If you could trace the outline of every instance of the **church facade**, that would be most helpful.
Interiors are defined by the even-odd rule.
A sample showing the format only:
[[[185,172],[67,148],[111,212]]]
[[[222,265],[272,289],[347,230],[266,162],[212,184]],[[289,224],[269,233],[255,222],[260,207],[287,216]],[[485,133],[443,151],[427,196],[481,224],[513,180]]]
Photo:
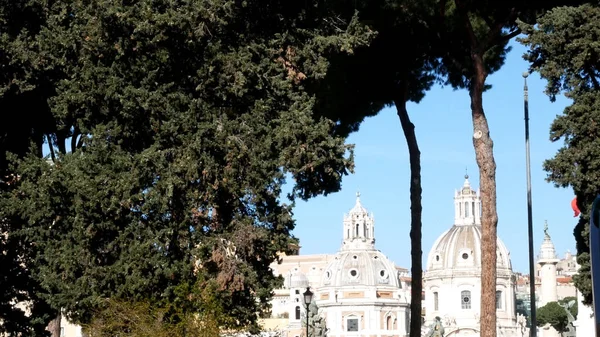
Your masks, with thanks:
[[[407,335],[409,323],[409,299],[405,290],[400,287],[400,281],[395,266],[385,255],[375,248],[375,224],[373,216],[362,205],[358,195],[356,204],[343,220],[343,242],[340,250],[326,268],[322,276],[321,285],[317,290],[319,297],[317,304],[322,311],[329,329],[328,336],[332,337],[353,336],[378,336],[401,337]]]
[[[275,290],[271,318],[262,321],[265,331],[278,331],[287,337],[298,337],[305,336],[305,307],[302,294],[308,286],[314,293],[314,299],[319,309],[319,314],[325,319],[328,337],[408,337],[410,295],[408,270],[396,266],[381,252],[375,248],[375,223],[374,218],[361,203],[360,196],[358,194],[355,205],[343,218],[341,246],[337,254],[281,256],[281,262],[272,264],[273,273],[284,276],[284,288]]]
[[[460,190],[455,191],[454,200],[455,211],[454,224],[436,240],[428,256],[424,278],[425,305],[426,309],[425,324],[430,325],[436,317],[440,317],[445,328],[446,336],[479,336],[480,299],[482,270],[481,265],[481,200],[478,192],[472,188],[466,175],[465,182]],[[518,320],[516,313],[516,279],[511,266],[510,253],[502,241],[498,237],[497,244],[497,271],[496,296],[497,336],[521,337],[524,330],[524,321],[522,317]]]

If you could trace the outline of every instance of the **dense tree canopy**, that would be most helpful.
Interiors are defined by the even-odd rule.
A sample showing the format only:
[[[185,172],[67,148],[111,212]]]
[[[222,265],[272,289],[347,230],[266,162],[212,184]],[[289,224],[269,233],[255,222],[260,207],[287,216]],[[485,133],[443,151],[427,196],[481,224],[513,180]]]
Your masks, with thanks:
[[[229,328],[252,326],[278,280],[268,268],[279,250],[286,250],[294,224],[290,207],[279,200],[286,173],[292,175],[295,187],[289,197],[305,199],[339,190],[342,176],[352,169],[352,159],[342,136],[333,136],[334,122],[313,116],[315,97],[303,90],[303,82],[320,80],[328,73],[327,55],[351,52],[355,47],[368,43],[372,34],[355,20],[329,21],[330,11],[321,1],[294,3],[280,1],[190,0],[186,1],[148,0],[129,2],[106,0],[64,2],[22,1],[0,6],[2,82],[0,100],[9,113],[23,116],[14,129],[2,129],[0,150],[16,152],[2,162],[3,177],[0,219],[9,239],[3,245],[13,244],[21,252],[28,251],[26,266],[45,301],[55,309],[64,308],[68,317],[80,323],[90,322],[91,314],[109,298],[201,311],[202,303],[194,295],[193,288],[216,287],[222,310],[235,319],[226,321]],[[30,287],[13,274],[7,288]],[[49,145],[52,161],[41,158],[43,140]],[[8,311],[1,311],[0,317],[11,320]]]
[[[593,200],[600,190],[600,128],[597,122],[600,118],[600,47],[597,42],[600,35],[600,8],[597,3],[573,7],[559,7],[550,11],[540,19],[537,26],[524,26],[527,37],[521,40],[530,49],[524,57],[531,62],[531,68],[548,81],[546,92],[552,101],[561,93],[572,100],[572,104],[565,109],[563,114],[554,119],[550,132],[550,140],[554,142],[564,140],[564,146],[560,148],[555,156],[544,163],[544,168],[548,173],[548,180],[559,187],[572,187],[577,197],[581,215],[574,231],[577,244],[578,262],[581,266],[579,272],[574,278],[575,284],[584,296],[584,303],[590,304],[592,300],[589,254],[589,215]]]
[[[558,302],[550,302],[545,305],[539,308],[537,312],[537,324],[541,327],[549,324],[557,331],[562,334],[566,330],[569,323],[567,314],[566,309],[561,306]]]

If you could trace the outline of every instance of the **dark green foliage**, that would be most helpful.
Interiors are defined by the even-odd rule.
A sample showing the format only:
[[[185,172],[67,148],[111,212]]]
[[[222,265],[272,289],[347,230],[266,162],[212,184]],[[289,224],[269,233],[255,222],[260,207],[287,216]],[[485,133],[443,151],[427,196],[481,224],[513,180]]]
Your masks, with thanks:
[[[4,81],[0,89],[0,101],[23,103],[35,92],[40,99],[18,126],[30,134],[9,148],[3,141],[15,142],[20,133],[1,134],[1,152],[14,151],[10,166],[3,161],[4,171],[15,175],[3,186],[0,219],[21,252],[30,248],[27,266],[43,290],[36,292],[54,308],[65,308],[67,317],[79,323],[89,322],[94,311],[103,307],[106,298],[165,307],[176,306],[197,312],[204,302],[190,300],[196,288],[206,288],[208,280],[216,281],[220,304],[229,317],[226,328],[255,327],[257,313],[265,307],[278,280],[268,267],[278,251],[287,249],[293,224],[291,207],[278,200],[286,172],[295,179],[291,200],[335,192],[353,164],[343,137],[333,135],[335,123],[313,115],[316,98],[304,89],[303,82],[315,85],[328,74],[328,55],[346,53],[369,42],[372,34],[352,17],[333,23],[324,2],[201,0],[173,1],[168,0],[47,2],[41,1],[19,1],[0,7],[0,24],[5,25],[0,41]],[[39,157],[44,136],[49,140],[54,165]],[[21,107],[13,103],[7,110],[16,115]],[[16,288],[17,276],[6,286]]]
[[[558,302],[550,302],[545,305],[537,309],[537,323],[539,327],[549,324],[556,330],[560,333],[566,331],[568,324],[568,318],[567,314],[566,309],[561,306]]]
[[[560,92],[572,99],[572,104],[565,109],[563,114],[554,119],[550,132],[550,140],[554,142],[563,139],[564,145],[553,158],[544,162],[544,169],[549,173],[547,179],[558,187],[572,187],[578,199],[578,205],[582,213],[574,230],[578,254],[577,259],[582,268],[573,280],[584,296],[584,303],[590,304],[592,300],[588,239],[589,235],[589,215],[593,200],[600,190],[600,129],[595,121],[600,120],[600,90],[598,73],[600,65],[600,48],[597,42],[600,35],[600,8],[596,5],[589,4],[576,7],[561,7],[551,10],[539,20],[538,27],[524,26],[527,37],[520,40],[531,49],[524,57],[531,62],[532,71],[537,71],[548,81],[546,92],[552,101]]]
[[[578,303],[577,298],[573,296],[569,296],[562,299],[557,302],[562,306],[566,306],[568,310],[575,319],[577,319],[578,311]]]

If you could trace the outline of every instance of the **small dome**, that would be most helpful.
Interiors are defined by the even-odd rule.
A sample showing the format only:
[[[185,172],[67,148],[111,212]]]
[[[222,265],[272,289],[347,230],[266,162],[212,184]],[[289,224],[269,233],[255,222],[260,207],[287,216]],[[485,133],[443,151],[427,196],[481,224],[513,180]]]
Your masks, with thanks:
[[[306,275],[303,273],[299,271],[294,271],[289,277],[289,278],[286,283],[286,284],[288,288],[305,288],[309,287],[309,281]]]
[[[332,287],[355,286],[359,285],[364,286],[387,286],[400,287],[395,266],[387,257],[377,250],[355,250],[353,251],[343,251],[337,254],[332,262],[326,267],[322,277],[321,285],[324,287]]]
[[[439,237],[434,244],[428,256],[427,271],[438,270],[477,268],[481,268],[481,225],[455,225]],[[510,253],[502,241],[498,237],[497,242],[497,268],[511,269]]]

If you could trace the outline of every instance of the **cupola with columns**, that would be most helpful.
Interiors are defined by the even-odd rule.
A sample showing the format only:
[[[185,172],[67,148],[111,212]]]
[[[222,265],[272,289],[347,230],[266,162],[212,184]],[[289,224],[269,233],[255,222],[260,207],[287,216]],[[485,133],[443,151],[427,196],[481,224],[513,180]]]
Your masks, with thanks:
[[[454,201],[455,207],[455,225],[472,225],[474,224],[481,225],[481,200],[478,191],[473,190],[471,187],[468,174],[466,174],[464,183],[462,189],[455,191]]]
[[[360,198],[360,192],[357,192],[356,197],[356,204],[344,217],[343,225],[344,227],[344,237],[342,246],[342,250],[370,249],[375,250],[374,225],[374,218],[373,213],[369,214],[367,210],[362,206]]]

